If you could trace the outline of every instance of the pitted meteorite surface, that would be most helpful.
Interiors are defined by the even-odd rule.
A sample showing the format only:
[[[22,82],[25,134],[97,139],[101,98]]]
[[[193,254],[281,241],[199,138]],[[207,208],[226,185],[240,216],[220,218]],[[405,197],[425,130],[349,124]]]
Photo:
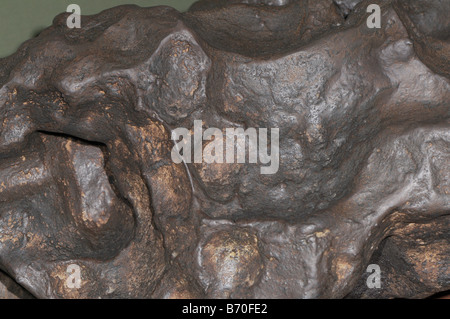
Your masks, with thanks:
[[[82,29],[66,28],[67,13],[56,17],[52,26],[22,46],[15,55],[0,60],[0,269],[37,297],[102,298],[336,298],[425,297],[450,289],[450,29],[450,0],[403,0],[381,1],[340,0],[242,1],[201,0],[184,14],[169,7],[120,6],[93,16],[82,16]],[[172,132],[180,126],[192,130],[199,119],[203,128],[279,128],[279,168],[275,174],[260,174],[262,163],[174,163]],[[383,286],[379,290],[366,287],[367,265],[377,263],[383,270]],[[367,27],[367,7],[374,2],[381,6],[381,29]],[[67,286],[67,266],[75,264],[81,268],[81,287]]]

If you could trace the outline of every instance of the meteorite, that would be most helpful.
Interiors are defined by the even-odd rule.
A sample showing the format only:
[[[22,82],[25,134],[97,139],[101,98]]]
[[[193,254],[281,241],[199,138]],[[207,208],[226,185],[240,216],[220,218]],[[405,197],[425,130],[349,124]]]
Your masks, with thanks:
[[[81,18],[81,29],[67,27],[68,12],[55,18],[53,25],[22,45],[14,55],[0,60],[0,269],[36,298],[420,298],[450,289],[450,27],[449,0],[247,0],[201,0],[183,14],[167,6],[148,8],[122,6]],[[272,174],[261,174],[262,162],[173,161],[174,132],[178,127],[193,133],[196,120],[206,129],[279,129],[279,168]],[[380,27],[368,27],[369,5],[380,6]],[[201,148],[221,139],[219,134]],[[381,277],[372,282],[375,268]],[[246,139],[238,148],[251,147]]]

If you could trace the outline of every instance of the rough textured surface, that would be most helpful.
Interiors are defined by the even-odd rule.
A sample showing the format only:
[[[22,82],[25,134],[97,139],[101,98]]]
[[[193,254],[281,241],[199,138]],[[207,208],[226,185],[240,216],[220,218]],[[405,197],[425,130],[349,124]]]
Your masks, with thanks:
[[[22,46],[17,53],[0,61],[0,268],[36,297],[73,298],[342,298],[425,297],[450,289],[450,25],[448,0],[409,1],[311,0],[238,1],[202,0],[183,15],[170,7],[141,8],[134,6],[117,7],[82,19],[82,29],[67,29],[65,14],[56,17],[52,26]],[[195,120],[202,120],[204,127],[280,128],[280,169],[275,175],[260,175],[260,164],[175,164],[171,159],[171,131],[178,127],[192,128]],[[368,29],[366,7],[373,2],[381,5],[382,29]],[[382,268],[382,289],[368,289],[366,267],[375,263]],[[75,290],[67,285],[67,268],[71,263],[81,266],[81,287]]]
[[[8,276],[2,272],[0,272],[0,293],[1,299],[33,299],[34,297],[29,293],[21,287]]]

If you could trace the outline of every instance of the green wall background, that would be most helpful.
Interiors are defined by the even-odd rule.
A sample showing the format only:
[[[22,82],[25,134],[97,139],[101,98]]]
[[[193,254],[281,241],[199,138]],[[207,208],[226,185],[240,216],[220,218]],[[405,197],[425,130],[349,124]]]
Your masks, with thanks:
[[[65,12],[69,4],[78,4],[81,8],[81,14],[86,15],[95,14],[105,9],[124,4],[135,4],[144,7],[160,5],[167,5],[175,8],[180,11],[186,11],[195,0],[0,0],[0,58],[14,53],[23,42],[33,37],[45,28],[51,25],[54,17],[60,13]]]

